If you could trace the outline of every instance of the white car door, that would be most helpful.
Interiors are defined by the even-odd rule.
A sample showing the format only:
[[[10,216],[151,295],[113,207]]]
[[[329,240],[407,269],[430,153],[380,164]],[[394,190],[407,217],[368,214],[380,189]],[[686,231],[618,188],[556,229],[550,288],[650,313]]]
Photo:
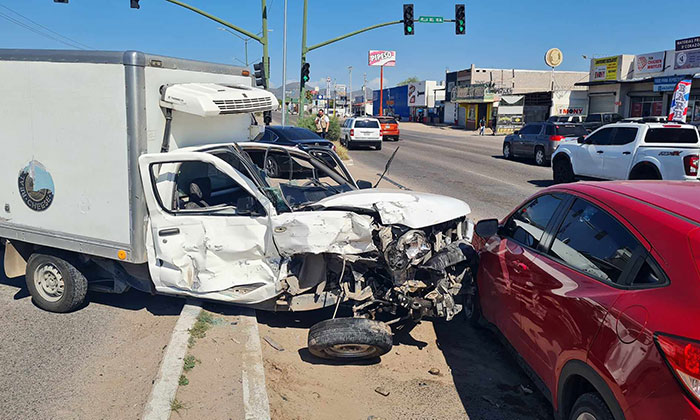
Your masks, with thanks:
[[[605,153],[605,147],[609,145],[610,139],[613,133],[614,128],[601,128],[585,138],[584,143],[578,147],[574,148],[576,151],[574,159],[574,171],[578,175],[605,179],[603,154]]]
[[[603,148],[604,171],[607,179],[627,179],[629,174],[630,168],[634,155],[636,144],[635,140],[638,133],[638,128],[634,127],[615,127],[609,145]]]
[[[156,290],[160,292],[217,298],[242,303],[254,303],[274,297],[278,289],[280,257],[274,244],[270,218],[276,213],[272,204],[260,191],[254,183],[223,160],[209,153],[195,152],[174,152],[166,154],[145,154],[138,159],[149,217],[149,228],[147,237],[149,268]]]

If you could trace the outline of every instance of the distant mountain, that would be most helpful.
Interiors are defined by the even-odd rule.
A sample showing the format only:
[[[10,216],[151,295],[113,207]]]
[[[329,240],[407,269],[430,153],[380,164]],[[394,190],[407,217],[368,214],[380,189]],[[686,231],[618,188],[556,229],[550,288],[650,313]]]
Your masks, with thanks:
[[[287,97],[298,98],[299,93],[299,89],[300,83],[298,82],[288,82],[286,87],[287,93]],[[280,101],[282,98],[282,91],[283,89],[281,85],[280,87],[270,89],[270,93],[271,91]]]

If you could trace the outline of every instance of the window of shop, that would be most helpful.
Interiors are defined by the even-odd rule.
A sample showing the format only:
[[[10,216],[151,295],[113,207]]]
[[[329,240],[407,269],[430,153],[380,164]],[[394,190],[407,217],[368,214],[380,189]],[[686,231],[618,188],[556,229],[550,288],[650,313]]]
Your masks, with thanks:
[[[690,96],[688,108],[687,118],[687,122],[700,123],[700,96]]]
[[[663,98],[660,96],[640,96],[631,98],[630,117],[635,117],[658,116],[664,115],[663,106]]]

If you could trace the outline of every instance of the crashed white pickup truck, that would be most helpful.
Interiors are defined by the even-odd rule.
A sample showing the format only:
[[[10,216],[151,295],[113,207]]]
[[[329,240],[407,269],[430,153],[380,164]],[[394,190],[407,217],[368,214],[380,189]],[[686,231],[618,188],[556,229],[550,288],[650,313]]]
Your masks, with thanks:
[[[57,313],[75,310],[83,303],[88,289],[117,293],[133,288],[151,293],[190,296],[278,311],[305,311],[350,302],[355,317],[324,320],[311,328],[308,349],[317,356],[331,358],[363,358],[379,356],[391,349],[391,326],[409,325],[425,316],[452,318],[461,308],[462,295],[468,293],[476,257],[470,245],[472,229],[468,205],[460,200],[432,194],[372,189],[368,182],[356,181],[334,152],[326,148],[304,150],[254,142],[261,130],[251,113],[275,109],[277,101],[271,93],[254,88],[246,69],[137,53],[0,50],[0,74],[12,82],[0,100],[0,120],[5,134],[0,141],[6,159],[0,170],[0,241],[5,241],[5,271],[9,278],[25,275],[28,288],[37,306]]]

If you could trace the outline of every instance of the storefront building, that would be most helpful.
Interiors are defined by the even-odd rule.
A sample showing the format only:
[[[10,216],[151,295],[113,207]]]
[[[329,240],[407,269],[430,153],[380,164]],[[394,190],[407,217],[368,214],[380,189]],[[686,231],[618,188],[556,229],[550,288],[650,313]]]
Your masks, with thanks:
[[[427,80],[408,84],[408,104],[410,112],[410,120],[426,123],[435,123],[441,121],[441,116],[444,111],[442,108],[445,97],[445,87],[443,82],[431,81]]]

